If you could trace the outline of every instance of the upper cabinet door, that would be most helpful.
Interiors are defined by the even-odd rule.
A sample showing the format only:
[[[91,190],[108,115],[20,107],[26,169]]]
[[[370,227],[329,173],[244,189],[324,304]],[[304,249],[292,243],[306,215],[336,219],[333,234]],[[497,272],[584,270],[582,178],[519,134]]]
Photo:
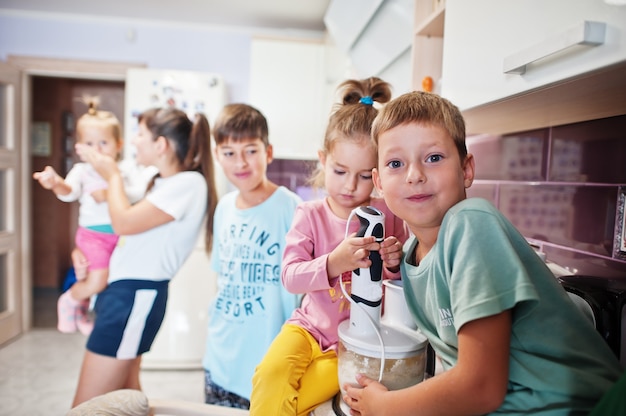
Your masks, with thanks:
[[[252,41],[251,52],[250,104],[259,109],[268,120],[269,138],[273,148],[275,158],[294,159],[317,159],[317,150],[321,147],[331,105],[327,102],[325,68],[325,52],[323,43],[314,41],[297,41],[259,38]]]
[[[441,94],[452,101],[463,110],[545,86],[626,60],[626,6],[612,6],[601,0],[524,0],[446,0],[446,7]],[[586,36],[587,42],[579,42],[579,36]],[[579,34],[587,28],[595,32]],[[604,34],[594,33],[604,27]],[[521,67],[516,62],[528,63]]]

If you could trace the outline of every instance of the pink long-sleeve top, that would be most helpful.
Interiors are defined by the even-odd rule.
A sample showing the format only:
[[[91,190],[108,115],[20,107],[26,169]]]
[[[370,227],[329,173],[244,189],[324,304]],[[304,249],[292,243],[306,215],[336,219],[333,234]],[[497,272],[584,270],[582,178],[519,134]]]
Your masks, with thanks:
[[[301,203],[296,209],[291,229],[286,236],[286,246],[284,251],[281,276],[284,287],[291,293],[304,294],[300,307],[295,310],[287,323],[298,325],[307,330],[318,342],[323,351],[337,348],[338,338],[338,324],[349,317],[350,303],[343,295],[338,277],[328,277],[327,262],[329,254],[345,237],[347,220],[337,217],[330,208],[326,199]],[[409,236],[409,231],[404,222],[391,213],[382,198],[372,198],[369,205],[378,209],[385,214],[385,237],[394,235],[402,244]],[[350,293],[351,270],[342,274],[345,289]],[[355,216],[351,222],[348,234],[356,232],[360,226],[358,220]],[[392,273],[384,268],[383,278],[392,279],[400,279],[400,273]]]

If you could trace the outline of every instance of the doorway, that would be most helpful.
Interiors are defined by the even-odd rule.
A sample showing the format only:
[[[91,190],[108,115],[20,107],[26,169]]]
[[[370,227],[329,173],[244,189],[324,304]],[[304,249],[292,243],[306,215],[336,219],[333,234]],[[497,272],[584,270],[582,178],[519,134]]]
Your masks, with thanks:
[[[43,170],[45,166],[52,166],[63,178],[77,160],[74,151],[76,120],[88,110],[83,98],[97,96],[100,101],[99,109],[113,112],[123,124],[125,83],[121,81],[114,81],[68,78],[44,76],[32,76],[29,111],[32,140],[30,163],[33,172]],[[32,198],[31,223],[32,234],[31,239],[32,255],[31,260],[33,299],[33,327],[56,327],[56,301],[63,290],[67,288],[66,281],[71,274],[71,263],[70,254],[74,244],[74,237],[78,220],[78,202],[65,203],[57,199],[53,192],[42,188],[36,181],[31,180],[30,189]]]
[[[50,270],[51,281],[57,282],[62,279],[63,267],[49,264],[47,259],[37,258],[33,255],[33,240],[38,238],[32,227],[32,213],[34,202],[31,193],[33,186],[32,128],[31,123],[34,100],[44,100],[45,95],[35,94],[32,90],[32,79],[39,76],[70,80],[81,80],[86,82],[113,81],[124,84],[127,70],[131,68],[145,68],[146,64],[69,60],[9,55],[4,63],[0,61],[0,74],[15,73],[16,81],[11,81],[11,85],[16,97],[10,108],[14,108],[15,118],[13,133],[16,142],[15,148],[17,164],[16,174],[5,176],[8,182],[5,188],[14,191],[18,197],[10,199],[17,205],[10,212],[18,216],[13,219],[16,225],[14,234],[20,248],[21,258],[12,260],[5,269],[6,280],[13,283],[6,292],[9,308],[9,321],[7,321],[5,311],[0,313],[0,326],[12,322],[10,332],[0,327],[0,345],[33,327],[33,315],[41,312],[34,310],[33,295],[33,273],[32,268],[35,262]],[[53,300],[52,310],[47,309],[43,313],[56,324],[56,295]],[[48,235],[54,245],[57,240],[58,235]],[[36,149],[45,153],[46,144],[44,138],[43,149]],[[53,197],[54,205],[63,204]],[[71,214],[68,214],[67,225],[71,220]],[[62,122],[51,120],[60,126]],[[37,204],[42,207],[51,206],[45,204]],[[82,113],[84,109],[78,109],[77,113]],[[70,228],[65,235],[72,233]],[[37,138],[38,146],[42,145]],[[52,153],[52,142],[50,148]]]

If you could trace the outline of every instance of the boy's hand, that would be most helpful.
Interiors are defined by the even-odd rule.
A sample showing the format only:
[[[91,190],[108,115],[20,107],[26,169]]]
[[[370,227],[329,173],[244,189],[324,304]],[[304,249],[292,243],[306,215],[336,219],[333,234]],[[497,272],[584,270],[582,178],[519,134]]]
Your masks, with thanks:
[[[46,166],[43,171],[33,173],[33,178],[39,182],[43,188],[49,190],[55,187],[62,179],[51,166]]]
[[[375,415],[380,416],[385,414],[385,408],[383,398],[384,393],[388,391],[386,387],[380,383],[362,374],[357,374],[356,380],[361,387],[355,387],[349,384],[344,385],[344,389],[346,393],[343,397],[344,402],[351,408],[351,415],[357,415],[364,416]]]
[[[380,245],[375,241],[375,237],[371,236],[365,237],[355,237],[356,233],[354,233],[342,241],[328,256],[327,265],[328,275],[330,278],[339,276],[345,272],[360,268],[367,268],[372,264],[369,258],[370,250],[377,250]]]
[[[399,271],[399,267],[401,262],[403,253],[402,250],[402,244],[397,238],[393,236],[388,236],[382,243],[381,241],[379,252],[384,265],[391,272],[395,273]]]

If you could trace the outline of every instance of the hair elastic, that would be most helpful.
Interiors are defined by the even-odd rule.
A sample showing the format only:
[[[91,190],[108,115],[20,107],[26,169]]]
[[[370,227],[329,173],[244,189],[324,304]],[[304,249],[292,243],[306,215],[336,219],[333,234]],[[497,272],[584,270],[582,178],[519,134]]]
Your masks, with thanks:
[[[360,98],[359,102],[366,105],[373,105],[373,100],[371,96],[365,96]]]
[[[97,114],[96,103],[92,101],[88,103],[88,113],[89,115],[94,116]]]

